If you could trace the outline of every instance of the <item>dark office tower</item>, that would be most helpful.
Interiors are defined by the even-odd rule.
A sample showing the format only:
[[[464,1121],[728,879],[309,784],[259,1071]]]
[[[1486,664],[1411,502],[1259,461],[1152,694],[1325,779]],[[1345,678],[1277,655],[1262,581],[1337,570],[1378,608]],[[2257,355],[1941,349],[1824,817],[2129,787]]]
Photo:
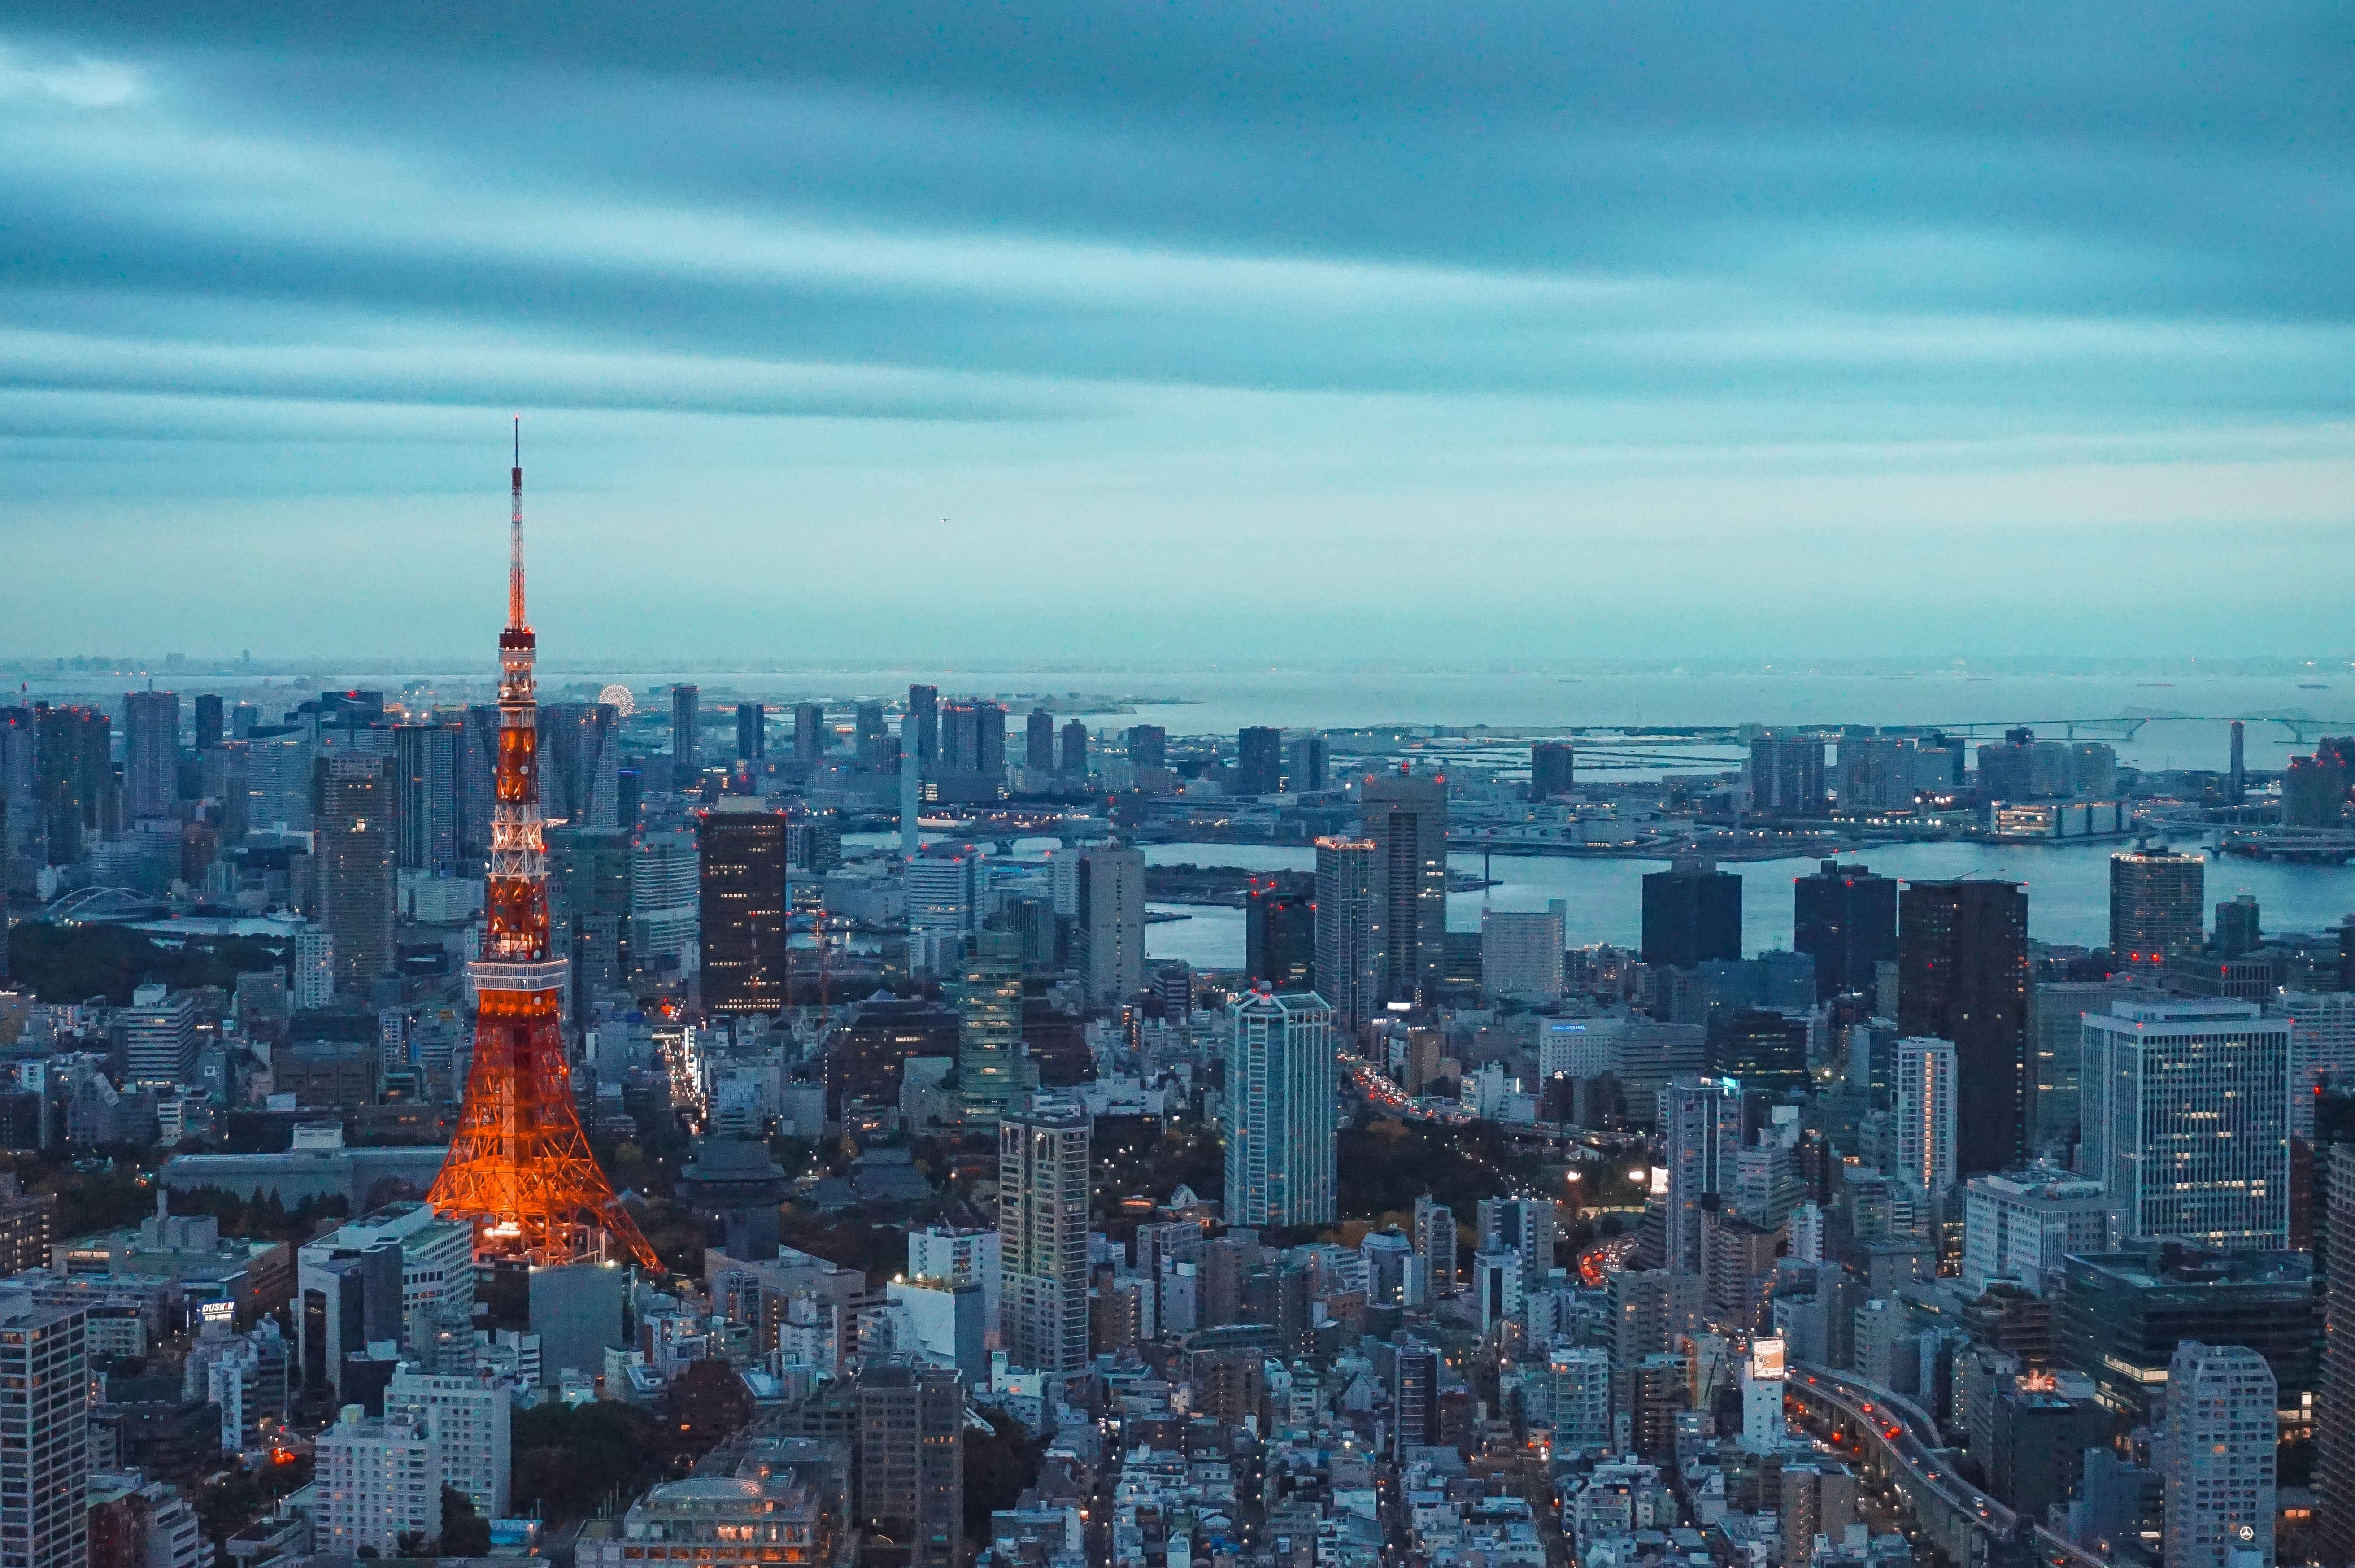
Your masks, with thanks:
[[[1311,732],[1295,739],[1285,747],[1285,774],[1284,787],[1294,795],[1324,791],[1329,773],[1327,742],[1323,735]]]
[[[907,709],[916,720],[917,760],[920,765],[929,765],[934,763],[939,753],[938,689],[935,686],[911,684],[909,688]]]
[[[963,1446],[967,1397],[961,1371],[922,1365],[907,1356],[865,1358],[855,1384],[858,1429],[856,1444],[858,1518],[870,1543],[867,1551],[895,1568],[956,1568],[963,1556]]]
[[[2244,721],[2236,719],[2230,725],[2230,751],[2228,782],[2229,798],[2232,804],[2238,805],[2245,801],[2246,784],[2244,741]]]
[[[1575,746],[1567,741],[1540,741],[1533,744],[1531,755],[1532,778],[1530,800],[1541,801],[1571,794],[1574,790]]]
[[[1813,738],[1759,737],[1752,741],[1750,766],[1751,810],[1761,815],[1799,818],[1820,817],[1826,814],[1826,787],[1823,741]]]
[[[459,843],[461,859],[469,863],[485,860],[490,850],[490,827],[496,804],[495,785],[501,710],[496,704],[469,705],[463,715],[458,761]]]
[[[575,969],[571,977],[585,997],[625,984],[621,945],[629,913],[632,848],[627,835],[562,827],[547,831],[552,937],[559,950],[570,955]],[[576,1005],[576,1016],[584,1016],[586,1009]]]
[[[2200,855],[2143,848],[2112,856],[2110,863],[2110,944],[2114,963],[2120,966],[2163,967],[2172,955],[2197,951],[2203,942],[2204,859]]]
[[[394,969],[396,790],[392,757],[343,753],[319,758],[314,845],[319,923],[332,939],[333,985],[337,994],[365,998],[373,981]]]
[[[1739,960],[1742,931],[1742,884],[1740,876],[1717,869],[1713,860],[1701,857],[1680,857],[1668,871],[1646,874],[1642,883],[1642,961],[1648,965],[1688,967],[1708,960]]]
[[[1160,768],[1166,766],[1167,735],[1165,727],[1154,725],[1133,725],[1127,731],[1128,757],[1131,763],[1139,767]]]
[[[1424,999],[1437,991],[1445,957],[1447,796],[1444,775],[1399,773],[1369,774],[1360,784],[1360,809],[1364,837],[1374,842],[1376,881],[1384,944],[1383,969],[1389,999]]]
[[[933,751],[929,760],[933,772],[944,774],[964,773],[976,771],[979,752],[978,718],[975,704],[952,702],[939,706],[936,716],[937,727]]]
[[[394,728],[396,869],[436,875],[455,875],[459,868],[458,783],[462,727],[452,725],[404,725]]]
[[[1305,992],[1316,988],[1316,902],[1310,894],[1281,892],[1274,884],[1252,882],[1246,907],[1246,978],[1254,983],[1264,982],[1278,993]]]
[[[739,761],[757,761],[765,758],[765,708],[758,702],[740,702],[735,709],[736,738],[736,755]]]
[[[699,859],[700,991],[703,1008],[713,1013],[774,1014],[786,1005],[786,914],[787,817],[754,797],[729,796],[696,816]]]
[[[1421,1341],[1406,1341],[1396,1351],[1396,1456],[1403,1459],[1407,1448],[1433,1445],[1439,1440],[1438,1400],[1441,1357],[1436,1347]]]
[[[176,693],[151,690],[125,693],[123,709],[125,738],[124,791],[126,815],[133,819],[162,817],[170,814],[176,801],[180,702]]]
[[[1028,716],[1026,722],[1026,748],[1025,765],[1034,773],[1050,773],[1056,771],[1056,727],[1051,714],[1042,708],[1035,708]]]
[[[99,803],[111,779],[111,726],[104,713],[80,707],[52,708],[37,703],[34,709],[37,728],[36,785],[46,830],[48,864],[68,864],[81,859],[83,830],[96,827]]]
[[[2219,956],[2228,960],[2251,951],[2262,944],[2260,905],[2254,895],[2244,893],[2229,901],[2220,902],[2214,907],[2215,940]]]
[[[805,702],[794,705],[794,761],[805,768],[815,767],[825,759],[827,738],[823,704]]]
[[[858,766],[876,769],[879,744],[887,732],[883,706],[880,702],[868,700],[857,702],[854,707],[854,752]]]
[[[1795,879],[1794,948],[1813,957],[1819,1000],[1851,992],[1870,992],[1875,987],[1878,963],[1897,957],[1897,883],[1893,879],[1871,873],[1864,865],[1825,860],[1815,876]]]
[[[695,685],[674,685],[672,700],[671,752],[674,791],[684,794],[693,787],[699,774],[698,758],[699,690]]]
[[[1087,728],[1083,721],[1074,719],[1066,722],[1061,731],[1060,771],[1065,774],[1076,778],[1085,778],[1090,771],[1088,756],[1089,736]]]
[[[1244,727],[1238,733],[1238,762],[1234,778],[1233,794],[1252,796],[1278,794],[1283,786],[1283,732],[1274,727]]]
[[[193,728],[194,750],[200,752],[220,744],[224,737],[224,707],[222,698],[217,694],[198,694],[193,700]]]
[[[1962,1176],[2011,1169],[2024,1158],[2030,1089],[2027,1029],[2027,894],[2024,887],[1997,880],[1912,881],[1900,899],[1899,1026],[1903,1036],[1926,1036],[1953,1042],[1955,1048],[1957,1154]]]
[[[538,748],[543,819],[601,832],[614,830],[618,824],[619,713],[615,706],[600,703],[544,703],[537,709]]]
[[[2317,1174],[2324,1188],[2328,1244],[2324,1252],[2325,1285],[2321,1390],[2315,1431],[2318,1446],[2317,1471],[2320,1506],[2317,1510],[2322,1561],[2337,1564],[2355,1561],[2355,1246],[2344,1245],[2341,1239],[2355,1235],[2355,1144],[2340,1143],[2330,1148],[2327,1163]]]
[[[1003,704],[993,702],[980,702],[975,705],[979,773],[994,777],[1002,775],[1006,767],[1006,727],[1007,713]],[[1064,738],[1067,748],[1071,741],[1070,729],[1067,725]]]

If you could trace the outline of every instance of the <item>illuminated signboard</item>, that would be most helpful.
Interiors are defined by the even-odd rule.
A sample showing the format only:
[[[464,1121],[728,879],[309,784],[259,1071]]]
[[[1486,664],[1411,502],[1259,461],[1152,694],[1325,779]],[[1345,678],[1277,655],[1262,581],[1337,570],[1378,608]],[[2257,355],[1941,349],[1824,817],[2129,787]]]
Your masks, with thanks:
[[[1754,1381],[1782,1380],[1785,1375],[1785,1342],[1778,1338],[1760,1338],[1753,1340],[1750,1349],[1750,1373]]]

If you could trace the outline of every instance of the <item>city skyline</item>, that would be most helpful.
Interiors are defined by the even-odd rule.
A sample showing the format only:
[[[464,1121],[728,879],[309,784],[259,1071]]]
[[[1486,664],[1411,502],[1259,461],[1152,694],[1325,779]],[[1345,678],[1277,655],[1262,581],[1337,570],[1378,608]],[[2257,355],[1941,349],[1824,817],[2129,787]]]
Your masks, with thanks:
[[[282,647],[438,658],[464,651],[498,541],[479,494],[516,409],[533,424],[550,641],[628,656],[707,646],[858,657],[998,650],[1037,657],[1429,657],[1430,633],[1384,605],[1460,600],[1446,657],[1611,657],[1636,639],[1720,657],[1787,647],[1886,656],[1946,649],[2232,656],[2332,640],[2328,595],[2350,464],[2340,101],[2312,60],[2322,14],[2284,7],[2224,24],[2180,8],[2094,19],[2029,11],[1946,20],[1851,7],[1785,35],[1770,22],[1517,6],[1468,17],[1156,13],[1124,26],[1058,6],[1023,22],[922,4],[885,21],[811,16],[783,48],[751,17],[712,6],[656,32],[619,15],[243,22],[224,10],[31,5],[0,31],[0,202],[41,244],[7,277],[12,581],[5,605],[18,649],[246,645],[206,635],[229,603],[254,604]],[[832,604],[778,628],[784,585]]]

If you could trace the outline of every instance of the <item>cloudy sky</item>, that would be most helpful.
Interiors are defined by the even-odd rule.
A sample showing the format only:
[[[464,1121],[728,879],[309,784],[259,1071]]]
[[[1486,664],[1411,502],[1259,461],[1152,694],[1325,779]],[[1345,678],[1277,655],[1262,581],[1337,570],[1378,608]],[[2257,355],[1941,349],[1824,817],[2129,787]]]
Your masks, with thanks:
[[[551,655],[1185,660],[2343,651],[2355,549],[2355,15],[2342,5],[1916,5],[1082,0],[272,6],[258,0],[18,0],[0,30],[0,655],[224,649],[442,656],[482,646],[499,615],[508,415],[524,414],[536,615]]]

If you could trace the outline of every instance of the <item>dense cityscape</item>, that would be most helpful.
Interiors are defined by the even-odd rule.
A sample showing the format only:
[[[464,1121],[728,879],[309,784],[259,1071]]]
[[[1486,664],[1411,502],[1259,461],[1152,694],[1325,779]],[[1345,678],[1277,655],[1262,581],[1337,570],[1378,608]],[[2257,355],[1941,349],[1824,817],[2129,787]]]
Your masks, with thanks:
[[[15,0],[0,24],[0,1568],[2355,1568],[2355,658],[2342,589],[2355,571],[2355,65],[2345,4],[1627,5],[1616,0],[944,0],[413,5]]]
[[[1446,1565],[2210,1563],[2339,1561],[2354,1533],[2355,1354],[2324,1328],[2355,1300],[2355,1262],[2328,1243],[2355,1214],[2355,925],[2278,931],[2247,893],[2208,905],[2210,853],[2338,862],[2350,854],[2355,738],[2253,771],[2237,720],[2226,770],[2145,773],[2105,741],[1853,726],[1518,740],[1436,729],[1183,735],[922,685],[782,707],[686,685],[540,703],[517,458],[507,617],[486,702],[434,681],[272,699],[266,686],[0,707],[0,842],[7,855],[0,1277],[0,1549],[9,1568],[282,1568],[367,1556],[1135,1568]],[[2110,845],[2107,945],[2032,943],[2023,883],[1876,875],[1858,846],[1932,837]],[[1488,889],[1496,856],[1645,854],[1638,944],[1592,943],[1566,900],[1450,927],[1450,891]],[[1241,906],[1246,952],[1225,968],[1148,959],[1147,923],[1177,904]],[[1821,851],[1792,882],[1787,943],[1745,951],[1744,881],[1716,861]],[[1216,859],[1240,843],[1300,845],[1314,870],[1252,872]],[[1710,742],[1740,747],[1716,772],[1658,767]]]

